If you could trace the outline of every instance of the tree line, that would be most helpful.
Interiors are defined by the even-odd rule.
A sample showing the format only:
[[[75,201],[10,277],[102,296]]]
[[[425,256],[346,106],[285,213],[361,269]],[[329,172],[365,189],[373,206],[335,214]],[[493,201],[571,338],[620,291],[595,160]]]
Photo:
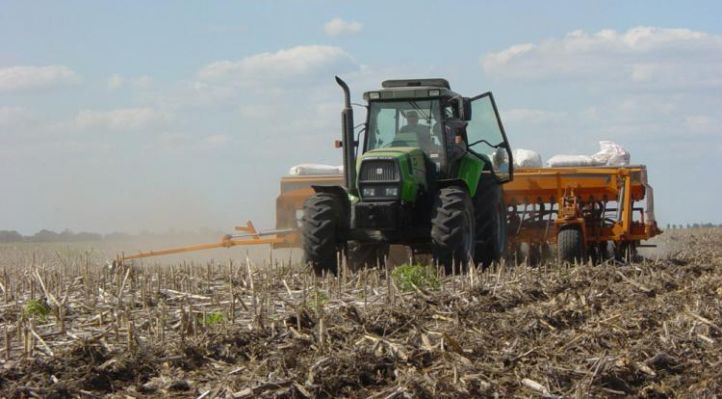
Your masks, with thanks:
[[[85,241],[99,241],[105,239],[109,239],[116,235],[127,236],[121,233],[114,233],[106,235],[96,233],[84,232],[80,232],[76,233],[69,230],[65,230],[59,233],[49,230],[43,229],[33,235],[27,236],[23,235],[16,231],[12,230],[0,230],[0,242],[62,242]]]
[[[689,223],[685,224],[667,224],[667,230],[682,229],[686,229],[707,228],[711,228],[722,227],[722,224],[706,223]]]
[[[170,230],[164,233],[158,233],[143,231],[138,234],[132,234],[116,232],[105,234],[86,232],[74,232],[67,229],[61,232],[56,232],[51,230],[43,229],[32,235],[24,235],[14,230],[0,230],[0,242],[69,242],[92,241],[101,241],[106,240],[110,241],[127,240],[135,238],[170,237],[196,237],[219,236],[224,233],[206,229],[201,229],[197,231],[184,231]]]

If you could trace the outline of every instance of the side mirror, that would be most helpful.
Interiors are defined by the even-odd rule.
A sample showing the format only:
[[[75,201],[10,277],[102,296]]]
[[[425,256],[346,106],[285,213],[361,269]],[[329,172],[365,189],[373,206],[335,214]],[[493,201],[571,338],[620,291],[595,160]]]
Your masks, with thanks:
[[[451,102],[455,103],[457,109],[459,113],[459,119],[464,120],[462,121],[467,121],[471,120],[471,116],[472,112],[471,107],[471,102],[469,98],[459,96],[451,99]]]

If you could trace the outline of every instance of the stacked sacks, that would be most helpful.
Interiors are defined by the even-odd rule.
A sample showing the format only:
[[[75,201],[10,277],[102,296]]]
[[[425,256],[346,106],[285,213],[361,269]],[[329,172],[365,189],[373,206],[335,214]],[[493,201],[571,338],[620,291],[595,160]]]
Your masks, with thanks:
[[[343,166],[337,166],[321,164],[299,164],[290,168],[289,175],[294,176],[319,175],[339,175],[343,173]]]
[[[597,166],[626,166],[630,164],[630,153],[620,145],[614,142],[605,140],[599,142],[600,147],[600,151],[590,156],[584,155],[568,155],[562,154],[551,157],[547,162],[547,166],[552,167],[574,167]]]
[[[534,151],[525,149],[516,149],[513,153],[514,166],[517,168],[539,168],[543,166],[542,158],[540,154]]]

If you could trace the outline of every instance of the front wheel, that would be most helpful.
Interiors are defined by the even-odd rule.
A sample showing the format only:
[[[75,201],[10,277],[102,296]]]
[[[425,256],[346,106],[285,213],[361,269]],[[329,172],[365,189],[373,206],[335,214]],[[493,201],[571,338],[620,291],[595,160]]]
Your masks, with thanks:
[[[558,252],[558,260],[561,262],[566,262],[570,263],[583,262],[585,257],[584,252],[584,242],[582,233],[580,229],[575,227],[568,227],[559,231],[557,238]]]
[[[337,252],[340,248],[341,229],[343,216],[342,205],[338,198],[331,194],[325,193],[316,193],[304,203],[304,214],[302,222],[302,242],[304,253],[304,261],[312,266],[316,274],[320,275],[324,272],[337,273],[338,265]]]
[[[453,273],[455,269],[461,272],[474,258],[474,240],[475,236],[474,225],[474,211],[472,202],[467,192],[459,187],[453,186],[440,189],[435,200],[432,212],[431,226],[432,251],[434,260],[439,266],[443,266],[447,274]]]

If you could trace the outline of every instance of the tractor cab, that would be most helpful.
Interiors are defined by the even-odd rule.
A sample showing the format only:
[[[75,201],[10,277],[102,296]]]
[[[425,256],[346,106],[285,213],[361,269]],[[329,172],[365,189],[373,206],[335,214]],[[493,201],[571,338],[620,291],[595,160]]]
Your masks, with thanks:
[[[395,148],[419,148],[426,159],[426,164],[431,167],[437,178],[442,179],[455,177],[461,160],[468,154],[484,162],[486,170],[490,172],[501,182],[510,181],[512,172],[511,152],[498,116],[491,92],[472,98],[465,98],[450,90],[449,82],[444,79],[421,79],[417,80],[387,80],[382,83],[382,89],[364,93],[364,99],[368,102],[367,131],[363,145],[363,157]]]

